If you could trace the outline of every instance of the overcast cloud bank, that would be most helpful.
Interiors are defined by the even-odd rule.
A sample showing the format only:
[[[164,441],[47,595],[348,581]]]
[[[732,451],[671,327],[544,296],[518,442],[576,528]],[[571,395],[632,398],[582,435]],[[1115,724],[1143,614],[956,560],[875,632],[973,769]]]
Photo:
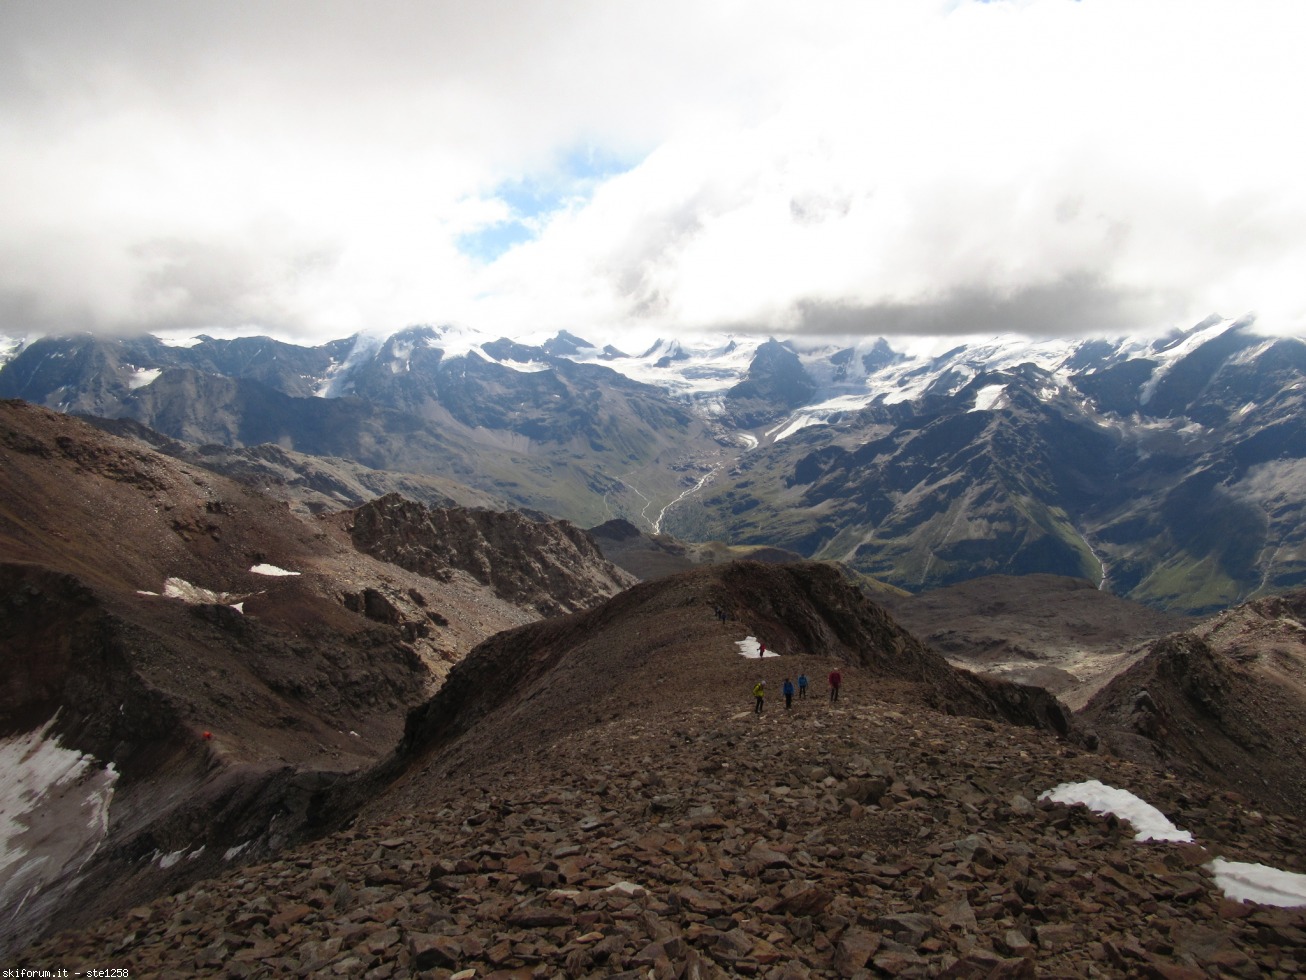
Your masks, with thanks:
[[[1139,332],[1257,311],[1262,325],[1286,332],[1306,329],[1306,178],[1295,149],[1306,4],[1030,0],[872,3],[444,3],[15,2],[0,6],[0,331],[242,329],[312,340],[420,322],[461,322],[500,334],[566,328],[601,336],[720,328],[839,333]]]

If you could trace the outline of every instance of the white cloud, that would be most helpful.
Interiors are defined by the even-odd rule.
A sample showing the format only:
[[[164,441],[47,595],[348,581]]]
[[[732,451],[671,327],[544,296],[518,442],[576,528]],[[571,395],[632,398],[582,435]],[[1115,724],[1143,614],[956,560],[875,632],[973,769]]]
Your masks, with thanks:
[[[1294,3],[1028,0],[990,3],[527,3],[76,3],[55,1],[0,6],[0,209],[0,329],[253,327],[307,337],[449,319],[504,333],[565,326],[601,338],[702,327],[877,330],[964,331],[974,322],[1039,333],[1145,329],[1258,310],[1268,327],[1306,328],[1301,269],[1306,258],[1306,177],[1296,165],[1295,99],[1306,83],[1295,43],[1306,27],[1306,8]],[[535,237],[490,260],[467,244],[495,228]],[[507,186],[551,187],[539,211],[517,212]],[[629,166],[584,173],[584,152]]]

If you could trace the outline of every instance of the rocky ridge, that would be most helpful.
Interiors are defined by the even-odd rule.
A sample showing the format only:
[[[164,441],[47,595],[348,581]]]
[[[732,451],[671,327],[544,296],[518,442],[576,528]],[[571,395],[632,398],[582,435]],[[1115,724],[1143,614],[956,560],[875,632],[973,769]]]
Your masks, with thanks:
[[[521,513],[428,507],[391,493],[331,520],[346,531],[358,551],[429,577],[448,578],[453,571],[462,570],[515,606],[531,608],[544,617],[588,609],[634,583],[635,578],[607,561],[591,537],[567,521],[534,520]]]
[[[293,853],[241,869],[27,950],[29,962],[119,964],[145,976],[583,977],[1146,976],[1294,976],[1306,962],[1306,916],[1225,900],[1207,867],[1213,856],[1306,871],[1295,816],[1253,812],[1238,795],[1089,750],[1049,728],[1009,725],[1000,684],[978,686],[931,654],[824,565],[774,566],[744,563],[639,585],[592,611],[530,625],[492,639],[456,667],[439,696],[410,717],[404,742],[380,777],[358,784],[353,821]],[[1038,801],[1054,785],[1093,778],[1136,792],[1198,838],[1195,845],[1139,844],[1121,821]],[[772,692],[801,671],[817,681],[812,693],[787,710],[774,693],[759,716],[748,693],[760,677]],[[738,644],[749,635],[764,639],[779,658],[741,658]],[[832,704],[820,681],[833,665],[844,672],[843,694]]]
[[[1143,659],[1113,679],[1088,704],[1080,716],[1117,754],[1153,762],[1241,793],[1260,807],[1299,814],[1306,806],[1306,626],[1306,592],[1295,592],[1245,603],[1191,629],[1156,642]]]
[[[473,770],[435,758],[350,827],[289,856],[238,871],[27,951],[32,963],[114,963],[142,976],[585,977],[1157,976],[1292,977],[1306,965],[1306,915],[1226,901],[1205,866],[1214,855],[1275,865],[1293,856],[1302,827],[1294,818],[1250,814],[1237,798],[989,721],[932,714],[851,668],[839,706],[813,695],[789,712],[775,704],[755,718],[734,688],[700,704],[605,722],[579,736],[552,740],[511,766]],[[1127,825],[1036,799],[1059,782],[1090,778],[1133,788],[1199,836],[1200,845],[1138,844]]]

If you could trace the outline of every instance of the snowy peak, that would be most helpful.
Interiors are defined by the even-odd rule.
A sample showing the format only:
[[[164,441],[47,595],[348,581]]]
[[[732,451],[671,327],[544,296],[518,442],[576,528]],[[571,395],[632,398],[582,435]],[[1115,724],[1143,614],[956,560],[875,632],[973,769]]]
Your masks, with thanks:
[[[556,356],[575,357],[594,354],[597,350],[595,345],[564,330],[560,332],[541,346],[542,351]]]

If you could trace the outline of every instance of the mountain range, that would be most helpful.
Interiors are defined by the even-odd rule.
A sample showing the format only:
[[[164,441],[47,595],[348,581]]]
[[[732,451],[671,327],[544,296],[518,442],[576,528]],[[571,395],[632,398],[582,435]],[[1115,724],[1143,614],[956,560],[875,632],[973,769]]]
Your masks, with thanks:
[[[0,375],[0,394],[68,412],[139,423],[169,439],[226,459],[231,472],[316,496],[295,506],[347,506],[392,489],[431,503],[480,501],[561,517],[587,528],[615,519],[683,540],[775,548],[816,559],[833,559],[897,587],[919,592],[987,574],[1051,573],[1088,579],[1112,593],[1183,614],[1212,612],[1252,596],[1306,584],[1303,499],[1306,344],[1297,338],[1261,336],[1252,322],[1212,319],[1158,340],[972,341],[934,355],[873,338],[849,344],[737,337],[692,344],[682,338],[631,355],[563,332],[539,344],[492,339],[452,327],[415,327],[384,338],[363,335],[311,348],[256,337],[169,345],[154,337],[48,337],[10,345]]]

